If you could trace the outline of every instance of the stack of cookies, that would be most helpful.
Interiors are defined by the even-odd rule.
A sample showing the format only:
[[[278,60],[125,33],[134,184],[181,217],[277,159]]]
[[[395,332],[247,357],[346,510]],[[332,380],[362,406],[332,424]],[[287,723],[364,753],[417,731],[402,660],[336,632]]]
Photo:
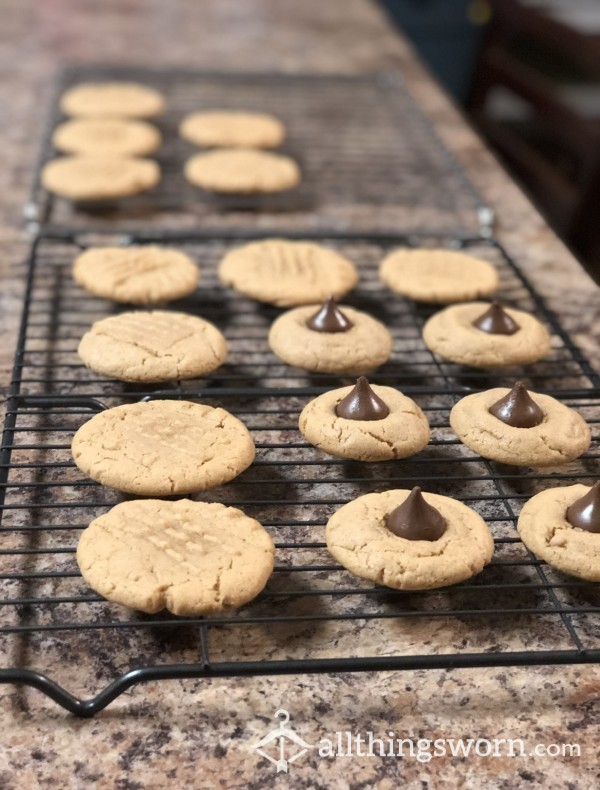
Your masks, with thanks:
[[[160,169],[156,162],[146,157],[156,151],[161,143],[161,136],[156,127],[145,120],[160,115],[164,109],[164,98],[155,90],[137,83],[85,83],[75,86],[62,95],[60,108],[70,119],[56,127],[52,140],[54,147],[65,155],[49,161],[42,170],[42,184],[51,192],[78,202],[94,202],[109,201],[134,195],[154,187],[160,179]]]
[[[300,171],[295,161],[289,157],[268,151],[282,144],[286,133],[283,124],[272,115],[263,113],[226,110],[213,110],[192,113],[184,118],[180,126],[180,137],[195,145],[211,150],[194,155],[187,161],[184,171],[186,179],[193,185],[209,191],[233,194],[250,194],[280,192],[294,187],[300,182]]]

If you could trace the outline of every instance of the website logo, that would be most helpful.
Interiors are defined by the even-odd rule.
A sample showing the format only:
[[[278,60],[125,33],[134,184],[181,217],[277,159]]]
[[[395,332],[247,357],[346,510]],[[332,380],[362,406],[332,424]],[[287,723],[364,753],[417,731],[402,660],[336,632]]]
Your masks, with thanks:
[[[252,749],[272,763],[276,768],[276,772],[288,772],[289,765],[299,759],[312,747],[288,726],[290,719],[290,715],[286,709],[280,709],[274,714],[274,718],[280,720],[279,725],[268,732]]]

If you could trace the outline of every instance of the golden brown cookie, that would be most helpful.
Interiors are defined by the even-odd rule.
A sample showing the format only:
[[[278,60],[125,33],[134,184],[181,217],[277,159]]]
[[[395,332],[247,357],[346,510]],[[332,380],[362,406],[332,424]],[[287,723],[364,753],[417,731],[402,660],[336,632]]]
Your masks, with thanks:
[[[368,414],[358,414],[369,419],[345,418],[336,414],[336,407],[359,387],[360,383],[355,386],[347,386],[324,393],[308,403],[301,413],[299,420],[299,430],[310,443],[334,456],[370,462],[409,457],[421,451],[429,443],[430,431],[427,419],[417,404],[394,388],[372,384],[370,388],[389,410],[386,416],[375,418]]]
[[[161,136],[156,127],[143,121],[112,119],[75,119],[63,123],[56,127],[51,140],[55,148],[66,153],[106,156],[145,156],[154,152],[161,145]]]
[[[95,322],[82,338],[77,351],[87,367],[102,375],[128,382],[159,382],[199,377],[215,370],[224,362],[227,355],[227,344],[221,332],[211,323],[195,316],[177,312],[151,311],[147,312],[127,312]]]
[[[493,265],[488,262],[457,251],[442,249],[400,249],[387,256],[380,265],[379,273],[382,280],[390,289],[406,297],[422,302],[435,304],[469,301],[492,294],[497,290],[499,282],[498,275]]]
[[[392,338],[386,327],[366,313],[344,305],[338,306],[342,313],[353,325],[346,331],[326,332],[313,330],[307,326],[307,321],[320,309],[319,304],[295,308],[283,314],[274,321],[269,332],[269,344],[274,353],[287,363],[308,370],[318,372],[362,374],[380,366],[388,360],[392,351]]]
[[[76,556],[82,575],[91,588],[112,602],[149,613],[166,609],[176,615],[188,616],[211,614],[235,609],[251,600],[262,591],[273,569],[274,555],[273,542],[262,525],[238,509],[215,503],[196,502],[188,500],[165,501],[151,499],[122,502],[90,523],[80,537]]]
[[[295,187],[300,181],[300,171],[297,164],[288,156],[250,149],[224,148],[194,155],[186,162],[184,172],[186,179],[194,185],[203,189],[215,192],[237,194],[270,193],[283,191]]]
[[[392,588],[409,590],[432,589],[461,582],[480,572],[491,561],[494,545],[489,528],[477,513],[462,503],[449,497],[428,493],[422,495],[426,502],[438,511],[447,524],[444,533],[437,540],[418,540],[399,537],[387,527],[387,517],[410,496],[411,491],[398,489],[364,495],[343,506],[329,519],[326,529],[327,547],[334,558],[355,575]]]
[[[455,405],[450,414],[450,425],[460,440],[471,449],[485,458],[508,464],[540,467],[561,465],[577,458],[589,448],[591,436],[589,427],[577,412],[549,396],[533,392],[528,393],[542,414],[540,423],[531,427],[517,427],[507,424],[489,411],[498,401],[508,396],[512,391],[508,388],[496,388],[466,396]]]
[[[590,492],[590,487],[579,484],[560,488],[549,488],[537,494],[523,505],[517,526],[522,541],[535,555],[564,573],[594,582],[600,582],[600,532],[592,532],[572,526],[567,519],[567,509],[576,501]]]
[[[357,270],[351,262],[333,250],[317,243],[279,239],[267,239],[246,244],[231,251],[220,262],[218,272],[221,281],[241,293],[254,299],[283,307],[319,302],[331,295],[339,299],[354,287],[358,280]]]
[[[525,312],[508,307],[502,308],[519,328],[511,334],[487,333],[472,324],[490,309],[490,303],[474,302],[474,303],[455,305],[448,307],[431,317],[423,326],[423,339],[428,348],[442,357],[456,363],[481,368],[491,368],[532,363],[546,356],[550,350],[550,335],[544,326],[533,316]]]
[[[186,401],[155,400],[115,407],[99,413],[79,428],[72,441],[72,453],[76,464],[82,472],[98,482],[125,492],[143,496],[166,496],[174,494],[187,494],[220,485],[235,478],[253,462],[255,451],[254,444],[245,424],[223,409]]]
[[[190,257],[181,251],[151,245],[114,247],[89,248],[74,260],[72,274],[76,282],[92,294],[118,302],[139,305],[148,305],[180,299],[192,293],[197,287],[200,275],[198,267]]]
[[[133,196],[148,190],[157,185],[160,179],[160,168],[154,160],[102,155],[87,155],[62,156],[44,164],[41,175],[42,185],[50,192],[75,201],[97,201],[117,199]]]
[[[574,527],[567,519],[567,511],[577,500],[589,494],[591,489],[584,485],[578,484],[570,486],[548,489],[539,493],[525,503],[518,520],[518,530],[523,542],[536,556],[563,572],[589,581],[600,582],[600,533]]]
[[[62,95],[60,102],[60,109],[67,115],[76,117],[99,118],[150,118],[161,114],[164,110],[165,103],[162,95],[157,91],[147,86],[129,82],[106,82],[104,83],[82,83],[71,88]]]
[[[179,131],[181,137],[199,146],[211,147],[274,148],[281,144],[285,136],[284,125],[274,116],[264,113],[223,110],[197,112],[186,116],[181,123]]]

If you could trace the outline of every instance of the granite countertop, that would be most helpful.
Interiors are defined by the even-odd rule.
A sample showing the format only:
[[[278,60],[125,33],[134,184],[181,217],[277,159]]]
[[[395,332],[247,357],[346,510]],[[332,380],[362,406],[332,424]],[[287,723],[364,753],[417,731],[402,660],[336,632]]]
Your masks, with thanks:
[[[3,748],[0,752],[0,782],[3,788],[161,788],[167,785],[199,787],[396,787],[400,782],[409,787],[460,786],[492,788],[542,784],[548,788],[588,788],[598,782],[597,724],[599,711],[600,669],[596,666],[442,670],[160,682],[134,687],[93,720],[76,720],[35,690],[0,686]],[[4,4],[0,48],[0,88],[8,111],[0,116],[3,145],[0,151],[0,239],[2,243],[0,321],[4,340],[0,354],[0,384],[6,389],[17,330],[23,271],[19,263],[28,248],[21,218],[50,98],[50,83],[59,64],[69,61],[238,69],[360,73],[397,69],[497,215],[496,235],[521,262],[528,276],[596,367],[600,367],[600,306],[597,289],[422,68],[408,44],[392,28],[375,5],[365,0],[303,0],[207,0],[135,1],[111,0],[96,4],[63,0],[47,3],[24,2]],[[366,757],[320,759],[314,748],[280,777],[249,748],[274,725],[274,712],[287,708],[297,733],[311,743],[339,730],[412,738],[523,738],[527,744],[579,743],[581,757],[443,757],[426,762]],[[78,680],[77,656],[59,651],[51,638],[39,648],[63,663],[73,661],[73,677]],[[110,662],[98,645],[100,661]]]

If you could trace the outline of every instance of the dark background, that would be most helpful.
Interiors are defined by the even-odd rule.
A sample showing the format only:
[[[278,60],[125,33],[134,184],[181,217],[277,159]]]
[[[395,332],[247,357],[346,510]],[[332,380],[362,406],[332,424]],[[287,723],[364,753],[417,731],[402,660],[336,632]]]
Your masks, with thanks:
[[[380,0],[392,20],[408,35],[428,67],[478,129],[545,216],[551,226],[573,250],[598,281],[600,274],[600,0]]]

